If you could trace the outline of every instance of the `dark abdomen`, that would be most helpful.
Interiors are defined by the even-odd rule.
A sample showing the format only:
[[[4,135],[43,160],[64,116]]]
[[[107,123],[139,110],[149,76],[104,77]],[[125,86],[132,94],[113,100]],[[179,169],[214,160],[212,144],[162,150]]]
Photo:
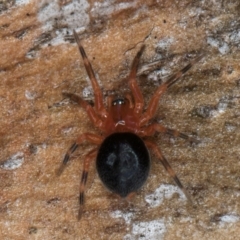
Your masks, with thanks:
[[[105,139],[101,145],[98,153],[96,163],[99,176],[105,186],[113,192],[116,193],[122,197],[126,197],[129,193],[134,192],[140,188],[144,183],[147,179],[150,167],[150,159],[148,151],[142,139],[135,134],[126,132],[127,133],[116,133],[112,134]]]

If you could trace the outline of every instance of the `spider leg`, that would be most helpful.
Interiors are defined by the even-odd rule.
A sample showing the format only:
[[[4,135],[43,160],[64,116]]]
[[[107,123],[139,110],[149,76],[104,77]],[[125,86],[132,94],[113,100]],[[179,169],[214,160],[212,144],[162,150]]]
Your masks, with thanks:
[[[151,136],[156,132],[165,133],[163,134],[168,134],[174,137],[179,137],[184,139],[190,142],[195,143],[199,143],[199,140],[196,139],[187,135],[176,130],[167,128],[162,125],[157,123],[154,123],[149,125],[145,127],[143,127],[141,128],[139,134],[142,136]]]
[[[134,104],[132,98],[130,94],[126,94],[125,97],[128,101],[129,103],[129,107],[130,109],[134,108]]]
[[[140,59],[141,56],[145,46],[143,45],[135,57],[132,64],[130,73],[128,79],[129,86],[133,95],[134,99],[134,114],[135,112],[138,116],[142,111],[144,103],[144,100],[141,92],[136,80],[137,75],[137,71]]]
[[[73,30],[74,36],[76,41],[78,45],[79,51],[83,59],[84,65],[90,80],[93,88],[95,99],[96,109],[99,114],[104,118],[108,117],[107,116],[107,112],[105,108],[104,109],[103,98],[102,93],[99,85],[97,81],[91,64],[88,59],[84,49],[81,44],[80,40],[75,30]]]
[[[90,162],[97,154],[97,149],[94,149],[90,151],[85,157],[83,169],[80,185],[80,189],[79,202],[80,203],[78,215],[78,220],[80,220],[82,215],[83,208],[84,202],[84,192],[87,180],[89,168]]]
[[[62,93],[64,97],[67,97],[71,100],[79,104],[87,113],[90,119],[96,127],[97,127],[103,130],[103,122],[96,113],[92,106],[80,97],[78,95],[70,93],[62,92],[64,93]]]
[[[65,155],[65,156],[61,165],[57,171],[56,172],[56,173],[58,176],[61,175],[61,174],[65,168],[70,158],[70,157],[73,153],[79,146],[81,144],[85,141],[92,142],[90,143],[97,144],[101,144],[102,140],[102,137],[95,134],[89,133],[85,133],[81,135],[77,138],[77,139],[69,149]]]
[[[175,74],[170,77],[166,82],[159,86],[155,93],[151,99],[149,103],[148,107],[146,111],[142,116],[140,120],[140,125],[142,126],[146,124],[155,114],[157,110],[159,100],[162,94],[172,85],[179,80],[180,80],[183,75],[196,63],[201,60],[204,55],[200,55],[193,60],[181,70],[179,71]]]
[[[144,141],[147,147],[151,149],[160,160],[162,164],[167,171],[184,194],[190,203],[193,204],[190,196],[184,187],[174,171],[171,166],[168,162],[167,160],[162,154],[160,150],[156,144],[150,141],[144,140],[146,141]]]

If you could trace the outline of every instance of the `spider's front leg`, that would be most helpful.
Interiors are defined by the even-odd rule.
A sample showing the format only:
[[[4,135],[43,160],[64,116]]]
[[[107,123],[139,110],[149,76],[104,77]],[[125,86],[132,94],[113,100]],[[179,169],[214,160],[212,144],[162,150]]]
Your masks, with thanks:
[[[143,107],[144,103],[144,99],[143,98],[142,93],[138,85],[136,80],[137,76],[137,71],[140,59],[140,58],[145,47],[144,45],[143,45],[135,57],[132,64],[130,73],[128,79],[129,86],[133,95],[134,99],[134,110],[133,110],[135,114],[140,115],[142,112]]]
[[[166,158],[165,158],[156,144],[150,141],[146,140],[144,141],[147,147],[151,149],[160,160],[162,164],[166,170],[170,175],[173,179],[177,185],[181,190],[184,194],[190,203],[193,205],[191,198],[189,194],[182,184],[181,182],[174,171],[171,166],[168,162]]]
[[[200,55],[193,60],[187,65],[182,69],[175,74],[170,77],[167,81],[158,87],[158,88],[152,97],[149,103],[148,107],[146,111],[141,117],[140,121],[140,125],[142,126],[146,125],[149,120],[153,118],[157,110],[159,100],[161,96],[168,88],[181,79],[182,76],[196,63],[202,59],[204,55]]]
[[[97,112],[104,118],[106,119],[107,117],[107,112],[104,106],[103,102],[103,98],[101,90],[99,85],[97,81],[91,64],[87,57],[87,56],[84,49],[81,44],[80,40],[75,30],[73,30],[74,36],[76,41],[78,45],[79,51],[83,59],[84,65],[90,80],[93,88],[95,99],[95,103]]]
[[[71,100],[79,104],[87,113],[90,119],[96,127],[97,127],[102,130],[105,130],[103,129],[104,119],[103,121],[95,111],[93,107],[87,102],[77,95],[75,94],[63,92],[64,93],[62,93],[64,97],[68,97]]]
[[[65,155],[65,156],[61,165],[57,171],[56,172],[56,173],[58,176],[61,175],[61,174],[65,168],[71,156],[74,152],[79,146],[81,144],[85,141],[87,141],[94,144],[100,145],[103,139],[101,136],[95,134],[89,133],[85,133],[81,135],[80,135],[74,143],[69,149]]]

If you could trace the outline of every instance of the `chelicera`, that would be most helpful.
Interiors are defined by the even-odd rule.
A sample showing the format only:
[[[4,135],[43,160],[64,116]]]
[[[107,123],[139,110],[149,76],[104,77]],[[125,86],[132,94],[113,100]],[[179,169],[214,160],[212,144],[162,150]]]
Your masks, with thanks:
[[[79,104],[87,113],[90,120],[101,132],[101,135],[89,132],[81,134],[67,152],[61,165],[58,171],[59,176],[65,167],[74,151],[85,142],[91,143],[97,145],[85,157],[83,163],[83,170],[80,185],[80,194],[79,198],[80,204],[78,218],[81,217],[84,201],[84,191],[88,176],[89,166],[96,158],[96,167],[100,178],[104,185],[110,190],[123,198],[128,197],[138,190],[145,182],[148,176],[150,167],[150,157],[147,149],[152,150],[156,157],[160,160],[164,167],[187,198],[191,201],[190,197],[170,165],[155,142],[151,141],[147,137],[152,136],[155,132],[165,133],[175,137],[180,137],[190,141],[194,141],[194,139],[176,130],[169,129],[158,123],[150,123],[150,121],[155,115],[157,110],[160,97],[167,89],[175,83],[197,62],[203,57],[201,56],[196,58],[181,70],[169,78],[166,82],[159,86],[153,95],[146,110],[144,112],[144,99],[136,80],[138,67],[140,58],[144,49],[143,45],[133,60],[128,80],[129,87],[132,93],[132,97],[128,95],[122,98],[108,97],[108,108],[104,106],[103,96],[91,65],[83,48],[76,32],[74,30],[74,35],[79,48],[80,53],[83,59],[84,65],[93,87],[95,104],[94,107],[77,95],[70,93],[63,93],[64,96]]]

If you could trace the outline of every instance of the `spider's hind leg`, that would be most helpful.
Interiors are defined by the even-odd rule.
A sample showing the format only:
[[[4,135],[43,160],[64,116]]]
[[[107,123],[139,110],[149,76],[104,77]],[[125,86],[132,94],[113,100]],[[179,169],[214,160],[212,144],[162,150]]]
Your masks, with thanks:
[[[174,171],[171,166],[168,162],[167,160],[162,154],[160,150],[155,143],[154,143],[150,141],[145,140],[144,143],[145,141],[146,146],[150,148],[156,155],[160,160],[162,164],[166,170],[170,175],[173,179],[177,185],[179,187],[186,197],[193,207],[193,203],[189,194],[182,184],[181,182]]]
[[[78,147],[79,145],[75,142],[74,142],[65,155],[62,163],[58,169],[57,168],[56,175],[59,176],[60,176],[64,170],[70,158],[70,157]]]
[[[80,220],[82,215],[84,202],[84,194],[86,183],[87,181],[89,168],[90,162],[97,154],[97,149],[93,149],[85,156],[83,170],[80,184],[80,188],[79,203],[80,203],[78,215],[78,220]]]

